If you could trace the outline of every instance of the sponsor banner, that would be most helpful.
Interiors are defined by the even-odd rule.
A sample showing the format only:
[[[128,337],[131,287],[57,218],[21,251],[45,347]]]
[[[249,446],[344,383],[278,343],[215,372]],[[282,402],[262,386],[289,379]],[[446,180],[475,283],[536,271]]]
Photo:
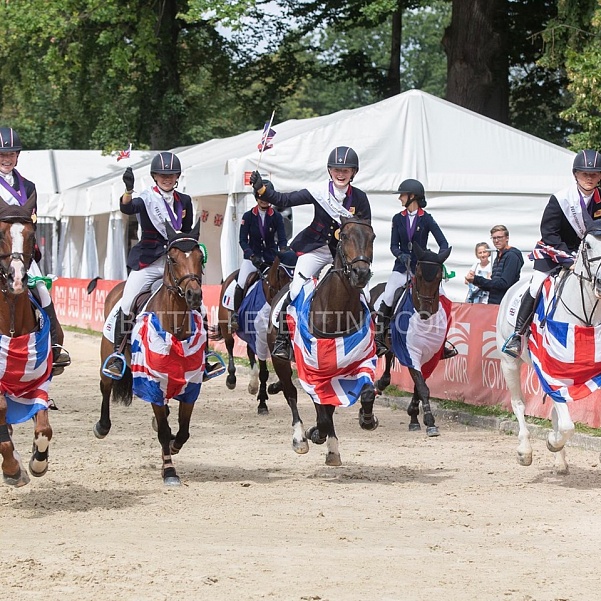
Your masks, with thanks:
[[[457,356],[439,363],[427,382],[433,398],[457,400],[476,405],[499,405],[511,412],[510,396],[502,373],[500,357],[495,337],[498,306],[460,303],[453,303],[448,340],[456,346],[459,352]],[[63,324],[101,332],[104,321],[104,302],[108,293],[119,281],[98,280],[96,288],[92,294],[87,293],[88,280],[60,278],[53,283],[52,293],[58,317]],[[553,403],[549,398],[543,403],[543,395],[537,376],[531,367],[524,365],[522,369],[522,388],[527,406],[527,414],[549,419]],[[601,426],[601,391],[596,391],[587,398],[569,403],[572,420],[597,428]],[[208,312],[209,325],[217,324],[220,285],[203,286],[203,300]],[[391,374],[392,384],[408,392],[413,393],[413,382],[407,369],[395,363]],[[246,358],[246,345],[235,335],[234,355]],[[225,353],[224,342],[210,342],[210,347]],[[378,378],[383,369],[384,358],[378,360]]]

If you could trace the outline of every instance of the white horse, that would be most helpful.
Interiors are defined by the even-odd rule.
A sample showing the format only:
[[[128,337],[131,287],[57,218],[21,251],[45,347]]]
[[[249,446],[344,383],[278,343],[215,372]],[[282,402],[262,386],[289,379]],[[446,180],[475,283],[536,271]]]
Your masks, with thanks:
[[[596,326],[601,324],[601,224],[587,219],[587,233],[579,248],[573,271],[567,273],[560,289],[553,320],[575,325]],[[514,328],[507,319],[509,307],[524,285],[519,282],[509,289],[500,305],[496,325],[497,346],[501,357],[501,366],[510,392],[512,408],[519,424],[517,456],[519,465],[529,466],[532,462],[532,448],[525,418],[525,405],[521,391],[520,368],[523,362],[532,365],[529,352],[525,343],[521,358],[513,358],[501,352],[503,344]],[[574,433],[574,424],[570,416],[568,403],[552,400],[552,430],[547,437],[547,448],[556,454],[555,461],[555,471],[564,475],[568,470],[565,454],[565,445]]]

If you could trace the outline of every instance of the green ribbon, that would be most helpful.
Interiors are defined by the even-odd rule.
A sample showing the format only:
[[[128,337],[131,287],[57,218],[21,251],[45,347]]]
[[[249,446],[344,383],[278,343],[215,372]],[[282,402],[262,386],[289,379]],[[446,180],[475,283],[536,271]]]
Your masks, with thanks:
[[[453,278],[456,277],[456,273],[453,271],[448,272],[446,268],[447,267],[443,265],[443,276],[445,280],[448,280]]]
[[[43,282],[47,289],[51,291],[53,281],[50,277],[42,276],[28,276],[28,287],[32,289],[36,287],[37,282]]]

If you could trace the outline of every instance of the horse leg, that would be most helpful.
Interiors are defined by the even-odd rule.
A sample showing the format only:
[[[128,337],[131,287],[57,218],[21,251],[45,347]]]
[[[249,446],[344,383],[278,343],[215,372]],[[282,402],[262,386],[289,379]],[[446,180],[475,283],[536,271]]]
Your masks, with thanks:
[[[385,354],[385,367],[383,372],[381,376],[375,383],[375,390],[376,394],[380,394],[390,385],[391,379],[391,371],[392,363],[394,356],[392,352],[390,352]]]
[[[29,464],[29,471],[33,477],[40,477],[46,474],[48,467],[48,450],[50,441],[52,438],[52,429],[49,422],[48,413],[47,409],[38,412],[34,418],[35,429],[34,430],[34,437],[32,455]]]
[[[302,420],[301,420],[297,404],[297,390],[292,381],[292,370],[290,362],[272,356],[273,365],[277,375],[282,385],[282,389],[287,402],[292,414],[292,425],[293,433],[292,446],[294,451],[298,454],[304,454],[308,452],[309,447]]]
[[[178,431],[175,437],[170,442],[170,450],[172,455],[178,454],[181,449],[190,437],[189,426],[194,407],[194,403],[189,403],[179,402],[178,421]]]
[[[162,454],[162,473],[163,481],[166,486],[178,486],[182,483],[176,472],[171,455],[171,445],[172,435],[167,416],[166,405],[159,405],[152,403],[155,420],[157,425],[158,439],[161,446]]]
[[[227,369],[228,373],[226,380],[226,385],[228,389],[233,390],[236,388],[236,368],[234,358],[234,337],[230,334],[225,334],[224,337],[225,344],[228,355],[228,365]]]
[[[320,405],[316,404],[317,416],[317,429],[321,436],[327,436],[327,452],[325,464],[329,466],[341,466],[342,464],[339,449],[339,442],[335,432],[333,417],[335,410],[335,405]]]
[[[414,383],[414,391],[410,402],[407,409],[407,413],[410,418],[409,431],[421,431],[421,426],[418,419],[419,413],[419,407],[420,399],[417,390],[417,388]]]
[[[373,411],[373,407],[375,399],[375,391],[372,386],[366,385],[361,392],[361,406],[359,414],[359,423],[361,428],[365,430],[374,430],[378,427],[379,422]]]
[[[565,456],[565,445],[574,433],[575,428],[569,412],[567,402],[553,402],[552,417],[553,430],[549,434],[547,440],[547,448],[552,452],[557,454],[555,461],[555,469],[558,474],[568,474],[568,467]]]
[[[266,360],[258,360],[259,368],[259,378],[260,384],[258,392],[258,398],[259,404],[257,410],[259,415],[264,415],[269,413],[268,407],[266,403],[268,399],[267,388],[267,382],[269,377],[269,373]]]
[[[279,393],[283,391],[283,387],[282,382],[278,379],[277,381],[272,383],[267,386],[267,393],[270,395],[274,395]]]
[[[110,407],[110,400],[112,388],[112,380],[109,378],[101,377],[100,384],[100,388],[102,396],[101,413],[100,418],[93,427],[93,432],[96,438],[101,439],[105,438],[111,430]]]
[[[435,425],[435,421],[430,404],[430,392],[422,373],[416,369],[409,368],[410,373],[414,381],[414,394],[416,393],[421,400],[423,413],[423,420],[426,427],[426,433],[428,437],[435,437],[440,435],[439,428]]]
[[[0,454],[2,457],[2,470],[4,482],[9,485],[16,487],[20,487],[29,483],[30,479],[12,442],[10,426],[6,423],[7,409],[7,402],[4,395],[0,393]]]
[[[247,345],[247,354],[250,364],[250,379],[248,387],[249,394],[254,395],[258,393],[259,387],[259,368],[254,351]]]

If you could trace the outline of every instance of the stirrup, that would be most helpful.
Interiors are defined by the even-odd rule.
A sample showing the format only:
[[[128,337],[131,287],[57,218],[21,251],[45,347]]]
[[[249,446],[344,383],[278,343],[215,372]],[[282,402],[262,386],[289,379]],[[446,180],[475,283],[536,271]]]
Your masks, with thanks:
[[[513,358],[520,358],[522,351],[522,338],[520,334],[513,332],[506,340],[502,347],[502,352]]]
[[[376,348],[376,355],[377,357],[381,357],[387,354],[390,350],[384,341],[380,339],[376,336],[374,340]]]
[[[203,382],[212,379],[221,375],[226,372],[226,366],[224,361],[220,355],[212,351],[210,351],[205,354],[205,368],[203,376]],[[213,363],[208,363],[209,358],[216,359],[217,362]]]
[[[458,355],[458,351],[456,347],[451,343],[447,341],[444,346],[443,349],[443,354],[442,359],[444,360],[449,359]],[[451,346],[447,346],[448,343]]]
[[[51,348],[53,355],[53,367],[62,368],[69,366],[71,363],[71,359],[69,354],[67,350],[62,346],[58,344],[52,344]],[[58,355],[56,360],[54,360],[55,350],[58,350]]]
[[[126,369],[126,361],[125,356],[121,353],[117,352],[113,352],[106,358],[101,369],[102,374],[112,379],[117,380],[122,379]],[[121,365],[120,372],[116,369],[112,370],[110,369],[118,362],[116,361],[121,361]],[[110,362],[113,365],[109,365]]]
[[[273,349],[271,353],[272,357],[275,357],[283,360],[290,361],[294,361],[294,356],[290,339],[289,335],[286,334],[281,337],[278,335],[275,340]]]

